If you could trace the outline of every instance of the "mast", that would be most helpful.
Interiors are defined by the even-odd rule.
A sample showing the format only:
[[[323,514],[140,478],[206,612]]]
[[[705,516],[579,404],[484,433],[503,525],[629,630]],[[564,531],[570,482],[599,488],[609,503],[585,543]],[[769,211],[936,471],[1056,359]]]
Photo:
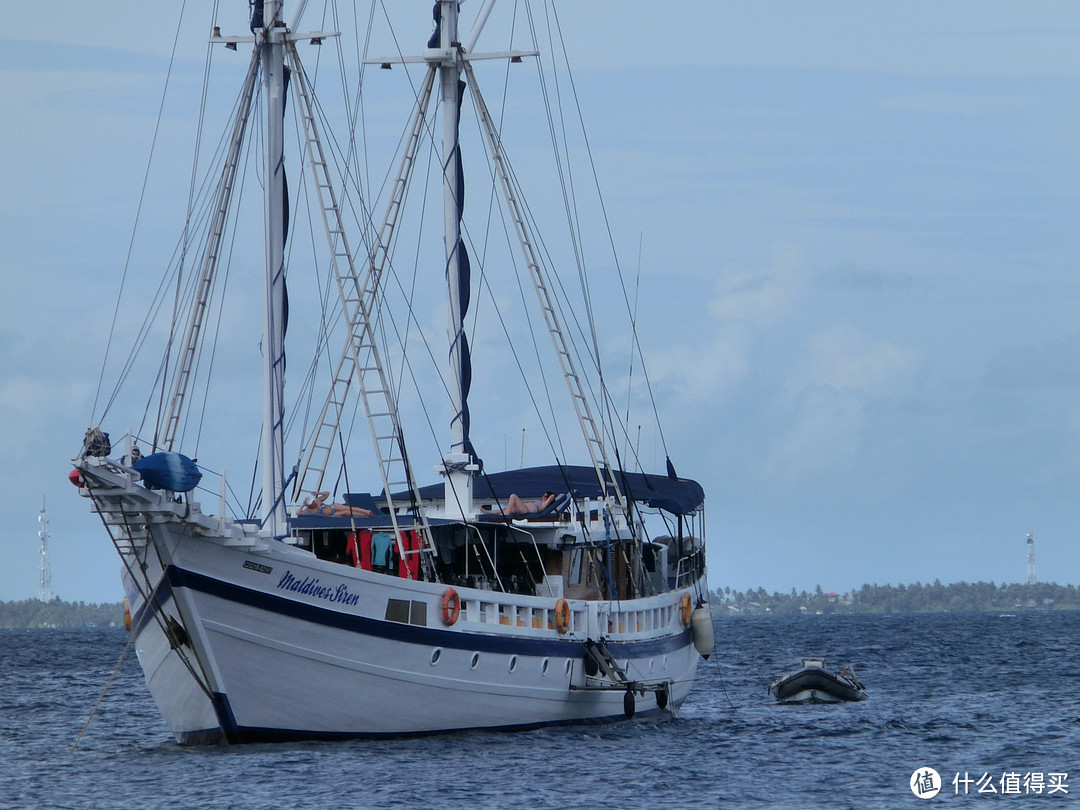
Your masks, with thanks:
[[[265,0],[263,7],[263,29],[255,34],[261,45],[266,115],[264,201],[265,221],[265,290],[263,348],[264,370],[264,404],[262,442],[263,477],[262,486],[262,505],[263,527],[273,536],[284,534],[286,523],[284,492],[284,357],[285,291],[284,245],[286,232],[283,118],[286,92],[285,43],[286,29],[281,19],[282,0]]]
[[[438,0],[438,41],[430,43],[439,50],[434,54],[431,48],[425,57],[438,64],[443,122],[444,233],[446,254],[446,279],[448,294],[448,328],[452,415],[449,451],[443,457],[446,512],[467,518],[474,511],[472,502],[473,476],[479,470],[469,437],[469,416],[467,399],[471,370],[464,321],[469,299],[469,263],[461,235],[461,220],[464,201],[464,192],[459,145],[462,58],[458,32],[459,0]]]

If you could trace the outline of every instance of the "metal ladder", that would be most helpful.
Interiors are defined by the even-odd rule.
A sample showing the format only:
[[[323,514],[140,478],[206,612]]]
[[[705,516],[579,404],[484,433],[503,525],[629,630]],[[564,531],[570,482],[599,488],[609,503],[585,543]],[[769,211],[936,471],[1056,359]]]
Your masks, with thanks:
[[[172,450],[198,349],[204,319],[208,306],[220,255],[220,248],[227,222],[228,211],[237,173],[242,146],[252,107],[252,102],[259,66],[259,50],[255,48],[243,87],[227,155],[215,197],[215,208],[197,286],[197,290],[182,350],[178,360],[168,412],[159,426],[160,446],[166,450]]]
[[[394,396],[381,358],[373,327],[372,309],[378,297],[381,277],[388,253],[387,248],[404,196],[407,180],[399,176],[393,191],[386,218],[362,280],[358,277],[318,130],[307,79],[300,66],[294,43],[286,45],[294,68],[293,84],[304,129],[309,162],[317,189],[330,251],[331,263],[338,288],[349,337],[336,364],[328,396],[318,418],[318,425],[297,474],[294,499],[298,499],[306,489],[320,489],[338,434],[347,396],[355,377],[368,422],[399,554],[405,557],[396,509],[390,495],[395,488],[409,490],[424,542],[430,552],[435,551],[427,519],[420,507],[419,493],[407,459]],[[423,124],[423,117],[435,73],[430,72],[404,161],[410,168]]]
[[[592,662],[600,673],[614,683],[619,684],[627,684],[630,680],[624,669],[618,663],[611,654],[603,638],[595,642],[588,638],[585,643],[585,653],[587,660]]]
[[[470,62],[466,60],[464,66],[500,183],[504,198],[518,238],[544,318],[584,436],[592,464],[600,481],[610,488],[620,506],[626,508],[626,503],[613,468],[608,459],[605,445],[585,393],[559,321],[558,315],[525,220],[506,167],[493,121],[481,94]]]

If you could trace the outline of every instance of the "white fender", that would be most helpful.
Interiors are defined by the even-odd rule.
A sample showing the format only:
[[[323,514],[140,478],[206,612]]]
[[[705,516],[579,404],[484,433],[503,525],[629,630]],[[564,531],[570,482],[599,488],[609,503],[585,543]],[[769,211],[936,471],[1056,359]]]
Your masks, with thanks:
[[[714,650],[714,634],[710,612],[706,605],[700,605],[692,612],[690,626],[695,648],[703,658],[708,659]]]

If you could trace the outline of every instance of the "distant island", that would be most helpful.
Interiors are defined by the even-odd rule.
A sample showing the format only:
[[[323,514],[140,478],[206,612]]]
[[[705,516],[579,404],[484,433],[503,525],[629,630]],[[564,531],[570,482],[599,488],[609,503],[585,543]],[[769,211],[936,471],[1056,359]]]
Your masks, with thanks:
[[[123,627],[124,617],[123,603],[88,604],[81,602],[67,602],[55,598],[47,603],[37,599],[7,602],[0,601],[0,629],[73,628],[92,626],[104,627],[111,626]]]
[[[1080,591],[1073,585],[1064,586],[1052,583],[1020,584],[968,583],[964,582],[945,585],[936,581],[932,584],[896,585],[866,585],[846,593],[826,592],[819,586],[812,592],[767,593],[764,588],[739,592],[728,587],[717,588],[710,594],[712,612],[715,618],[761,615],[912,613],[992,611],[1000,612],[1066,610],[1080,610]],[[0,603],[0,629],[70,628],[124,626],[123,603],[101,603],[68,602],[55,598],[48,602],[32,599]]]
[[[864,584],[861,588],[844,593],[825,592],[819,585],[814,592],[767,593],[763,588],[743,592],[721,587],[711,593],[711,608],[715,617],[768,614],[777,615],[962,612],[984,611],[1007,612],[1034,610],[1080,610],[1080,591],[1073,585],[1064,586],[1053,583],[1015,584],[985,582],[944,584],[937,580],[933,584],[893,585]]]

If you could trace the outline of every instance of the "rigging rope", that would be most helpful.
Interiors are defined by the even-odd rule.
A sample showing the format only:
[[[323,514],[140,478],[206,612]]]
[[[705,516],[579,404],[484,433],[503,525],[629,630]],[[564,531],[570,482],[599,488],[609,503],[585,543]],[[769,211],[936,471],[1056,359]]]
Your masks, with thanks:
[[[569,64],[564,47],[563,52],[564,60],[575,106],[578,112],[578,119],[581,123],[581,132],[605,226],[627,310],[634,322],[633,311],[629,299],[606,207],[599,185],[599,177],[581,109],[581,103]],[[640,344],[638,332],[635,325],[632,334],[634,347],[637,351],[654,415],[654,419],[665,455],[669,455],[653,388]],[[557,11],[552,4],[552,14],[562,42],[562,33]]]
[[[165,83],[163,88],[157,117],[141,188],[122,274],[120,287],[110,326],[110,330],[91,413],[91,423],[94,424],[104,420],[119,391],[123,377],[116,384],[104,406],[100,417],[96,416],[98,405],[104,382],[104,375],[108,362],[109,352],[115,332],[123,293],[131,263],[137,229],[149,183],[150,169],[162,123],[164,106],[180,40],[181,25],[186,7],[186,0],[182,0],[173,41]]]
[[[74,754],[77,748],[99,708],[108,690],[119,672],[122,663],[129,649],[135,638],[135,632],[130,632],[129,637],[114,667],[91,710],[85,722],[77,736],[73,744],[69,753]]]

